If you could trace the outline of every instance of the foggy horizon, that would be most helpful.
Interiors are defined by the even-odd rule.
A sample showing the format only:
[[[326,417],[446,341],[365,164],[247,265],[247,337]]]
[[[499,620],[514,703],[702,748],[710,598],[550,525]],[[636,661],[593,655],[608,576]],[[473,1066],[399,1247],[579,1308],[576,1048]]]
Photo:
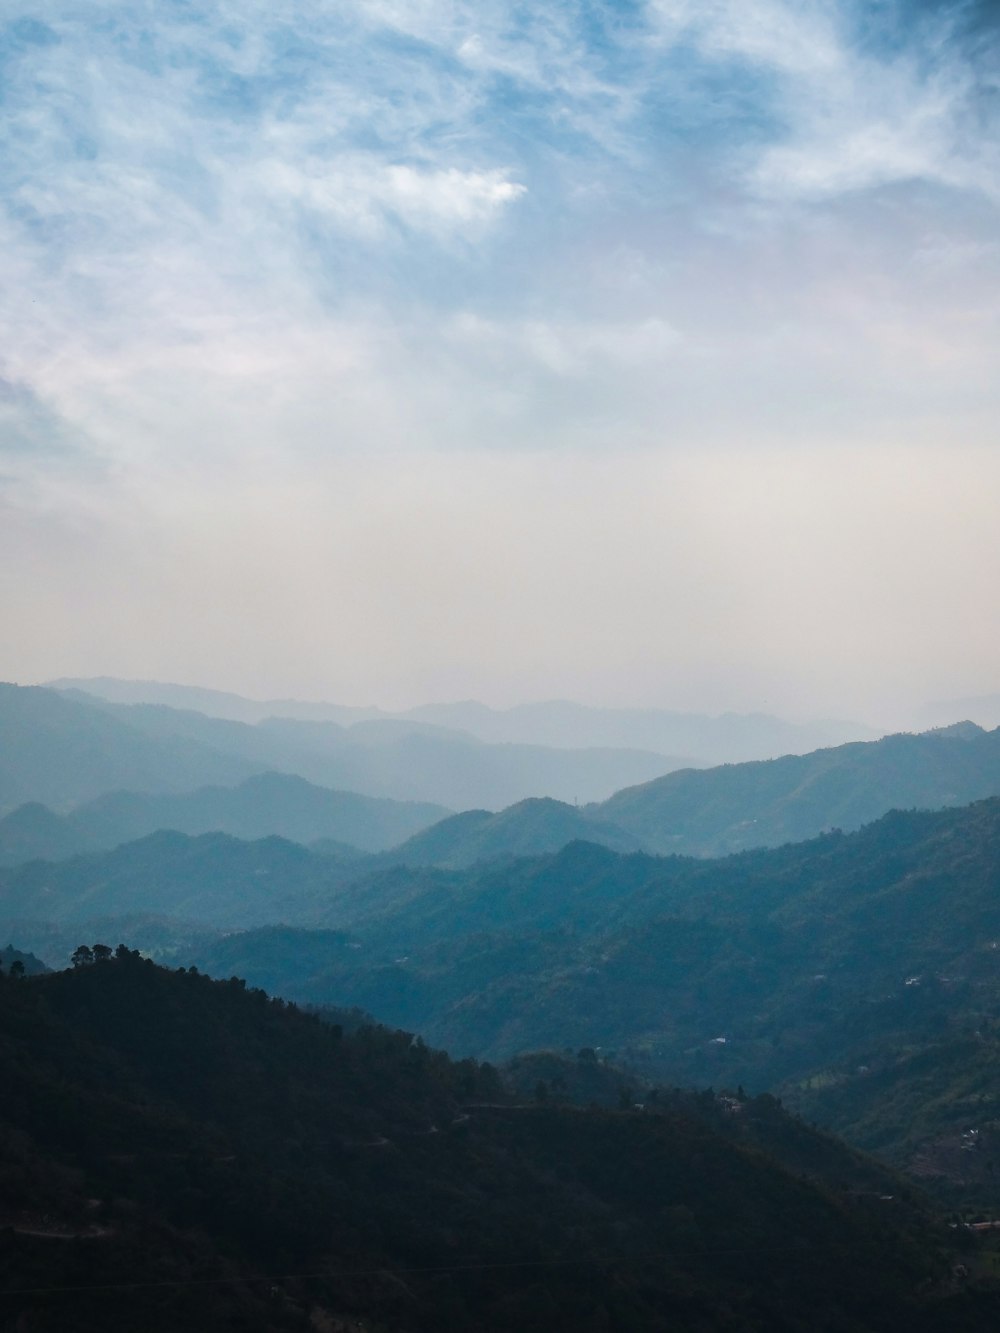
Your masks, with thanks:
[[[0,676],[23,683],[94,674],[195,684],[261,698],[319,699],[396,711],[432,701],[475,699],[497,708],[556,698],[598,706],[852,719],[880,728],[914,724],[930,703],[1000,691],[994,587],[1000,559],[997,353],[1000,349],[995,8],[986,3],[687,0],[552,6],[358,0],[332,11],[321,5],[165,6],[151,16],[118,4],[99,22],[76,0],[15,6],[0,38],[5,70],[0,223],[5,291],[0,320]]]

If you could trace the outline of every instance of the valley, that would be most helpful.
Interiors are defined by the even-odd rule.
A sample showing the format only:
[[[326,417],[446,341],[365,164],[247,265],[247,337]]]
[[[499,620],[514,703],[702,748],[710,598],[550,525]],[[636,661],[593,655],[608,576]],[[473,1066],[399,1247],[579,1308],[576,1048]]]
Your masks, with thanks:
[[[332,1040],[351,1043],[355,1107],[331,1140],[310,1142],[252,1184],[272,1218],[283,1191],[327,1209],[347,1167],[356,1184],[387,1155],[370,1182],[373,1232],[352,1242],[350,1268],[448,1268],[444,1253],[480,1264],[486,1239],[455,1250],[444,1173],[526,1170],[550,1173],[554,1139],[562,1143],[556,1177],[637,1231],[624,1245],[631,1256],[693,1238],[668,1294],[635,1271],[608,1312],[614,1326],[651,1327],[643,1301],[678,1301],[705,1329],[730,1328],[698,1285],[696,1254],[777,1235],[806,1201],[780,1203],[781,1224],[764,1216],[777,1179],[746,1186],[756,1200],[740,1222],[736,1180],[749,1150],[820,1191],[841,1221],[888,1240],[923,1254],[922,1298],[905,1319],[945,1328],[959,1290],[969,1329],[992,1304],[989,1281],[945,1282],[942,1255],[969,1240],[963,1224],[1000,1206],[1000,792],[997,734],[963,726],[763,761],[673,773],[587,806],[534,796],[501,810],[462,810],[323,788],[298,773],[265,772],[188,790],[112,790],[62,808],[43,804],[44,786],[22,769],[15,777],[32,797],[0,820],[0,936],[9,938],[3,997],[13,1027],[4,1040],[26,1090],[3,1130],[34,1145],[9,1187],[23,1200],[11,1223],[21,1264],[47,1234],[100,1241],[114,1266],[137,1240],[140,1213],[175,1271],[192,1264],[184,1200],[230,1190],[220,1166],[250,1150],[234,1108],[206,1102],[208,1067],[238,1058],[207,1047],[185,1075],[172,1065],[216,1004],[238,1005],[248,1043],[257,1023],[290,1025],[295,1050]],[[381,1279],[369,1293],[343,1276],[346,1239],[302,1215],[275,1248],[219,1212],[200,1265],[315,1265],[323,1295],[285,1284],[281,1312],[266,1314],[243,1285],[244,1318],[278,1328],[377,1306],[391,1326],[404,1316]],[[714,1135],[713,1146],[681,1151],[717,1161],[727,1184],[703,1176],[663,1189],[684,1203],[654,1205],[646,1187],[626,1199],[590,1173],[594,1154],[649,1160],[668,1125],[673,1154],[689,1135]],[[500,1304],[478,1280],[475,1295],[448,1280],[410,1283],[411,1326],[470,1328],[488,1307],[490,1327],[517,1327],[516,1283]],[[61,1051],[79,1044],[114,1095],[109,1103],[77,1060],[60,1073],[91,1137],[67,1139],[48,1084],[37,1083],[17,1034],[43,1026]],[[273,1051],[283,1071],[242,1096],[274,1124],[293,1113],[302,1129],[305,1066]],[[526,1232],[504,1263],[566,1265],[568,1206],[551,1187],[542,1233]],[[598,1327],[548,1270],[544,1285],[554,1326]],[[506,1234],[514,1215],[458,1192],[453,1205]],[[154,1165],[176,1131],[200,1143],[181,1173]],[[134,1218],[109,1203],[91,1220],[77,1177],[96,1198],[124,1189],[141,1210]],[[116,1126],[130,1182],[91,1152]],[[124,1109],[136,1097],[156,1099],[156,1151],[129,1149],[152,1134],[149,1109]],[[158,1034],[155,1052],[126,1027],[133,1014]],[[384,1110],[375,1089],[381,1078],[403,1081]],[[73,769],[76,722],[63,742],[61,770]],[[329,1173],[308,1187],[298,1173],[305,1160]],[[881,1282],[864,1276],[865,1303],[904,1298],[872,1294]],[[414,1203],[420,1190],[435,1199],[433,1224]],[[768,1327],[799,1327],[785,1303]],[[796,1300],[815,1301],[811,1277],[798,1279]],[[824,1240],[860,1256],[867,1240]],[[522,1201],[540,1187],[525,1178],[511,1194]],[[616,1248],[596,1222],[590,1246]],[[856,1326],[838,1297],[836,1328]],[[251,1074],[232,1068],[233,1095]],[[474,1141],[478,1166],[460,1165]]]

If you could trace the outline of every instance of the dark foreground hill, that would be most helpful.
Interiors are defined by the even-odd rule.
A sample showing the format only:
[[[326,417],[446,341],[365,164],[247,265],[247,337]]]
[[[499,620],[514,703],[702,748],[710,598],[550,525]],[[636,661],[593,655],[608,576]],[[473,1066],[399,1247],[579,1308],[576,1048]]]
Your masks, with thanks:
[[[164,971],[124,950],[71,972],[0,983],[0,1167],[5,1227],[0,1232],[0,1327],[21,1333],[115,1331],[368,1329],[373,1331],[646,1330],[878,1333],[987,1330],[1000,1315],[996,1294],[950,1276],[949,1235],[896,1180],[784,1116],[769,1097],[731,1107],[712,1097],[665,1097],[662,1109],[614,1113],[510,1102],[490,1068],[450,1061],[403,1034],[368,1028],[351,1034],[232,982]]]

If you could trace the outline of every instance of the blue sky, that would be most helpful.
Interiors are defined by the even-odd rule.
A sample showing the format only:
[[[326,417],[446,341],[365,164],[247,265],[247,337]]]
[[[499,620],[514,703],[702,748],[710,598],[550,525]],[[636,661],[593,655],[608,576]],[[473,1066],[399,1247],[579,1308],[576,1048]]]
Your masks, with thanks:
[[[815,0],[700,0],[531,4],[454,0],[113,4],[14,0],[0,35],[0,520],[1,594],[11,634],[2,671],[16,680],[99,671],[392,704],[463,694],[501,702],[548,695],[690,707],[889,713],[929,697],[997,689],[998,641],[988,608],[1000,554],[990,500],[997,492],[1000,61],[996,5]]]

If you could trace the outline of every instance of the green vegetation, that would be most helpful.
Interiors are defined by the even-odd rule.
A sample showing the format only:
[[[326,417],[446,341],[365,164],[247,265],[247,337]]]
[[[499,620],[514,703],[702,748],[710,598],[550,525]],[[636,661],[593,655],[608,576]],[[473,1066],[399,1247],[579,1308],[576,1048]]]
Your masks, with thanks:
[[[810,838],[834,827],[851,832],[892,809],[954,807],[1000,793],[1000,729],[987,733],[969,722],[917,735],[899,734],[874,742],[857,742],[805,754],[703,770],[681,770],[622,792],[590,810],[605,821],[622,826],[652,851],[712,856]]]
[[[501,1061],[529,1050],[601,1048],[644,1076],[688,1084],[775,1089],[808,1114],[900,1164],[917,1169],[934,1137],[988,1127],[994,1115],[984,1097],[993,1078],[992,1021],[1000,1002],[1000,907],[996,893],[1000,800],[956,811],[896,813],[853,835],[831,834],[809,843],[713,861],[628,855],[578,842],[553,855],[481,866],[462,872],[393,867],[334,883],[329,868],[293,846],[174,839],[176,859],[150,843],[74,867],[27,868],[11,876],[0,903],[16,888],[18,913],[37,914],[39,902],[75,904],[75,914],[154,896],[161,911],[184,889],[180,907],[191,914],[282,916],[323,930],[268,924],[254,931],[170,941],[155,922],[137,927],[130,939],[163,954],[221,976],[236,970],[275,993],[305,1002],[358,1005],[456,1052]],[[956,1076],[959,1050],[974,1051],[983,1087],[966,1091]],[[975,1155],[962,1151],[963,1172]]]
[[[213,975],[239,974],[301,1004],[358,1006],[460,1055],[502,1061],[535,1049],[599,1049],[648,1079],[780,1092],[793,1106],[959,1198],[994,1201],[995,1040],[993,1024],[1000,1007],[1000,906],[995,869],[1000,860],[1000,799],[956,810],[895,812],[854,834],[830,833],[809,842],[713,860],[628,854],[580,841],[543,856],[505,857],[459,869],[394,864],[395,856],[319,855],[278,837],[246,842],[222,835],[163,833],[115,849],[54,864],[39,862],[0,872],[0,931],[53,964],[65,964],[80,935],[121,938],[172,963],[193,964]],[[501,817],[474,811],[419,835],[429,856],[488,846],[498,827],[530,842],[562,819],[567,807],[531,801]],[[944,747],[979,743],[960,737],[937,738]]]
[[[392,857],[408,865],[434,865],[454,869],[468,868],[478,862],[504,857],[537,855],[557,851],[571,842],[582,839],[620,851],[634,851],[640,848],[639,840],[620,828],[583,813],[573,806],[547,798],[535,798],[518,803],[497,814],[486,811],[467,811],[450,817],[415,835],[394,850]]]
[[[895,1178],[783,1113],[771,1097],[721,1103],[713,1095],[665,1094],[645,1111],[588,1111],[509,1097],[494,1070],[470,1061],[454,1063],[404,1033],[363,1027],[352,1033],[231,981],[160,969],[128,950],[89,946],[71,971],[21,980],[0,977],[0,1167],[5,1228],[0,1234],[1,1327],[32,1333],[119,1329],[274,1330],[332,1327],[349,1316],[370,1330],[648,1329],[797,1331],[986,1330],[1000,1312],[993,1292],[950,1280],[949,1232]]]

